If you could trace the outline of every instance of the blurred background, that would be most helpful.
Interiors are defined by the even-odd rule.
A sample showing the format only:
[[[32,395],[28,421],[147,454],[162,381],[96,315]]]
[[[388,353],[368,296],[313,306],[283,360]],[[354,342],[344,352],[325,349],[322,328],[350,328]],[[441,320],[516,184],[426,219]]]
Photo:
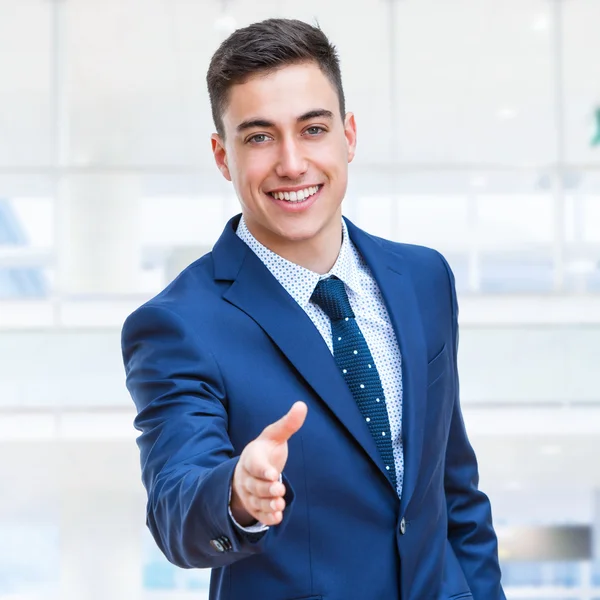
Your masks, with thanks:
[[[162,557],[145,528],[145,493],[141,485],[133,406],[125,387],[120,351],[120,327],[126,315],[165,286],[187,264],[211,249],[228,218],[240,211],[232,189],[213,165],[209,137],[213,129],[204,79],[210,56],[232,29],[273,16],[295,17],[320,24],[340,51],[348,109],[356,113],[359,131],[358,157],[352,165],[344,214],[369,231],[392,239],[432,246],[444,252],[455,272],[461,309],[460,367],[462,404],[469,434],[479,458],[482,487],[490,496],[499,537],[505,588],[510,599],[600,600],[600,0],[260,0],[0,0],[0,600],[204,600],[210,572],[177,570]]]

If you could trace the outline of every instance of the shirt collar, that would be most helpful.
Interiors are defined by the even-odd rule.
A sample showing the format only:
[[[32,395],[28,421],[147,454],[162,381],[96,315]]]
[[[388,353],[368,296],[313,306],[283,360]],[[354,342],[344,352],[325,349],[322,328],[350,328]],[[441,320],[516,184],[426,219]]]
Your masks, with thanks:
[[[330,272],[325,275],[319,277],[320,280],[331,276],[335,276],[344,282],[344,283],[353,293],[358,294],[361,292],[359,275],[360,271],[360,257],[357,250],[351,241],[345,221],[342,218],[342,225],[343,235],[341,249],[336,261]]]
[[[321,275],[285,259],[264,246],[251,234],[242,215],[238,225],[237,234],[250,248],[265,265],[278,281],[303,309],[307,306],[318,282],[331,276],[335,276],[344,282],[353,293],[360,294],[360,281],[359,277],[360,259],[358,252],[350,240],[348,230],[345,222],[342,218],[342,243],[339,255],[333,267],[328,273]]]

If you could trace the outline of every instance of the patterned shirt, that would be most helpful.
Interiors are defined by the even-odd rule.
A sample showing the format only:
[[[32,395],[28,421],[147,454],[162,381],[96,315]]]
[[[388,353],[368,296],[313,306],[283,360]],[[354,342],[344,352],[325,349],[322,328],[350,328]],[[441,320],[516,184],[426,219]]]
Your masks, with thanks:
[[[366,263],[349,238],[346,223],[342,220],[343,236],[341,249],[336,262],[327,274],[321,275],[289,261],[271,251],[254,238],[242,217],[237,229],[237,234],[261,260],[277,280],[307,314],[333,353],[331,323],[329,318],[318,305],[310,301],[318,281],[334,275],[344,282],[350,303],[358,324],[369,347],[381,380],[390,424],[397,480],[397,493],[401,496],[404,471],[402,432],[402,385],[401,356],[395,333],[378,286]]]

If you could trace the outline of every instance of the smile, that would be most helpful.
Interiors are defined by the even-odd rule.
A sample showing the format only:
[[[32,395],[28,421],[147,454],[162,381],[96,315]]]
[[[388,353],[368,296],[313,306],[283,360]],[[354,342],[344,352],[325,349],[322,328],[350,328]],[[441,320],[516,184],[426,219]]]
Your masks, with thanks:
[[[300,202],[304,201],[318,192],[322,186],[320,185],[308,187],[302,190],[295,191],[289,192],[268,192],[272,197],[278,200],[282,200],[293,203]]]

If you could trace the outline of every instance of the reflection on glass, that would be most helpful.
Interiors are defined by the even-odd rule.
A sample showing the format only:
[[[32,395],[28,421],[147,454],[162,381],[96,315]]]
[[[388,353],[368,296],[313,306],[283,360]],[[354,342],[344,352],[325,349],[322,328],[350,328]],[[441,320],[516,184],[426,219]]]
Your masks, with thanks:
[[[25,594],[41,594],[37,597],[48,597],[58,587],[60,560],[59,529],[57,525],[45,523],[28,523],[0,522],[0,585],[0,598],[9,597],[22,597],[26,598]]]

